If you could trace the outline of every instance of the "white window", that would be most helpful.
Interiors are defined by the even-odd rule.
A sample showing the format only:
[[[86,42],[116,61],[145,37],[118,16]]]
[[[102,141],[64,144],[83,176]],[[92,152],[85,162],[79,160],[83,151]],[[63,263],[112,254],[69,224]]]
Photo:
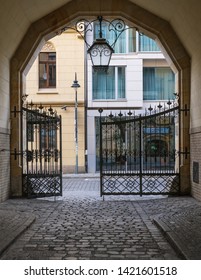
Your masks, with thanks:
[[[101,99],[106,100],[124,99],[125,97],[125,67],[114,66],[110,66],[107,72],[93,71],[93,100]]]
[[[134,28],[130,28],[130,29],[126,27],[127,28],[126,30],[122,32],[120,36],[119,35],[120,33],[117,32],[117,36],[119,36],[117,41],[114,48],[115,53],[124,53],[135,52],[136,50],[136,29]],[[112,30],[109,30],[109,24],[107,23],[102,23],[102,37],[106,39],[109,43],[111,45],[113,44],[116,39],[116,36],[114,31]],[[100,28],[98,23],[95,23],[94,26],[94,39],[99,38]],[[111,25],[110,28],[111,29]]]
[[[173,92],[174,94],[175,84],[175,76],[172,70],[168,67],[144,67],[143,70],[143,99],[146,100],[166,100],[173,99],[174,97]]]

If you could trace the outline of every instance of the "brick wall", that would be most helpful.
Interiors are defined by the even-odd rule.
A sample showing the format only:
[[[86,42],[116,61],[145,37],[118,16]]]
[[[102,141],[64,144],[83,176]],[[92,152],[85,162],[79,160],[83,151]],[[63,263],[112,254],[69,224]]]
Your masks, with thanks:
[[[10,184],[10,151],[9,153],[10,145],[10,136],[9,134],[5,132],[1,132],[1,129],[0,132],[0,202],[4,201],[9,198]]]
[[[191,178],[191,185],[192,189],[191,190],[192,196],[201,201],[201,147],[201,130],[196,129],[195,131],[195,128],[191,134]]]

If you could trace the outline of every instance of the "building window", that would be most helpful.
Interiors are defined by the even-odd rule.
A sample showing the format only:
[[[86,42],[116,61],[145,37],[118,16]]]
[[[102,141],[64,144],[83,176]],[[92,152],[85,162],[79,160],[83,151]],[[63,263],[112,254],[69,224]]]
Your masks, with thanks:
[[[115,53],[122,53],[135,52],[136,50],[136,29],[134,28],[130,28],[132,29],[127,29],[119,36],[114,48]],[[109,23],[102,23],[102,37],[106,39],[109,43],[111,45],[113,44],[116,38],[115,36],[115,32],[111,30],[110,32],[109,29]],[[95,23],[94,26],[94,39],[99,38],[99,34],[100,30],[99,23]]]
[[[128,51],[129,53],[134,52],[136,52],[136,29],[132,28],[130,30],[129,28],[127,32],[128,34]]]
[[[143,99],[146,100],[167,100],[172,99],[174,98],[173,94],[175,91],[175,76],[173,72],[170,68],[164,67],[156,67],[158,68],[150,67],[144,67],[143,70]]]
[[[139,51],[142,52],[160,52],[160,49],[155,41],[156,40],[151,39],[151,38],[146,36],[142,34],[139,34]]]
[[[39,88],[56,88],[56,52],[41,52],[39,55]]]
[[[45,126],[41,127],[40,132],[40,140],[41,150],[52,150],[56,148],[57,146],[57,128],[52,125],[50,126]]]
[[[106,100],[111,99],[124,99],[125,97],[125,67],[110,66],[107,72],[93,71],[93,100],[102,99]]]

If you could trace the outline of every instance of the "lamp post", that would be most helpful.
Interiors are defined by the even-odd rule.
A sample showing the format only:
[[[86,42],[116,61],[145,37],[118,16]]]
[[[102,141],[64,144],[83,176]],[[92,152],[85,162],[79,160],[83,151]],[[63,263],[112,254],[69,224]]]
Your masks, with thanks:
[[[80,86],[78,83],[77,78],[77,73],[75,73],[75,79],[71,87],[74,88],[75,92],[75,117],[74,121],[75,125],[75,148],[76,160],[75,169],[75,173],[78,174],[78,118],[77,109],[78,105],[77,96],[77,88],[81,87]]]

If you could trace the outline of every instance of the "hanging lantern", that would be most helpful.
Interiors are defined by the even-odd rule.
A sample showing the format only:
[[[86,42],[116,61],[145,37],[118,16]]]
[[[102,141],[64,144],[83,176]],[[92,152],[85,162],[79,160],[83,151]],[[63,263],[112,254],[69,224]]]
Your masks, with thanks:
[[[112,54],[114,51],[113,49],[106,40],[107,39],[101,38],[99,38],[95,40],[92,45],[88,50],[94,69],[103,68],[107,69],[109,65],[111,58]]]
[[[95,70],[98,69],[103,69],[107,70],[111,59],[112,53],[114,53],[114,49],[113,49],[105,38],[102,38],[102,16],[100,16],[98,17],[100,29],[99,34],[99,38],[96,39],[90,47],[87,52],[89,53],[92,63],[93,66]]]

